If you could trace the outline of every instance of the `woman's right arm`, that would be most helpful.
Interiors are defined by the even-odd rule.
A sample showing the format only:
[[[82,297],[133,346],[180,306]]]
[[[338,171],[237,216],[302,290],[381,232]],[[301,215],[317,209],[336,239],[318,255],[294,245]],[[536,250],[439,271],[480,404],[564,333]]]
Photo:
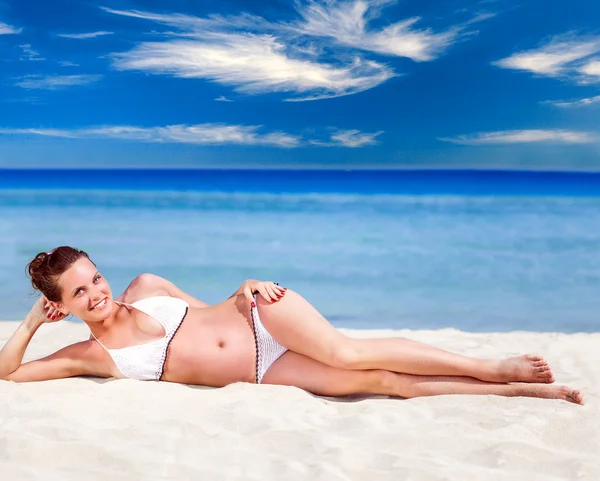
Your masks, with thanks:
[[[0,352],[0,379],[18,381],[18,382],[48,380],[86,374],[91,375],[99,375],[97,366],[101,365],[99,355],[94,351],[92,342],[84,341],[68,346],[47,357],[34,361],[22,364],[22,360],[27,347],[38,328],[45,322],[39,314],[41,299],[13,334]]]
[[[24,354],[29,343],[36,331],[44,323],[28,315],[27,317],[16,330],[0,352],[0,379],[5,379],[7,375],[18,369],[21,364]]]

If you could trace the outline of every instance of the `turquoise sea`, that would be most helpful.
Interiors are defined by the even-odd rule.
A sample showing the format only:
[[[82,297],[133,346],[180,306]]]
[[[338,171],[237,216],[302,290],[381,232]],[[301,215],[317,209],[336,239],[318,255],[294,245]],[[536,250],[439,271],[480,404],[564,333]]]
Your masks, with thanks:
[[[275,281],[302,294],[337,327],[429,329],[451,327],[472,331],[600,331],[600,175],[588,175],[495,172],[383,171],[155,171],[71,171],[10,170],[0,172],[0,320],[21,319],[35,300],[24,266],[38,252],[69,244],[86,250],[108,280],[117,296],[132,278],[144,271],[167,277],[190,294],[211,304],[224,300],[247,278]]]

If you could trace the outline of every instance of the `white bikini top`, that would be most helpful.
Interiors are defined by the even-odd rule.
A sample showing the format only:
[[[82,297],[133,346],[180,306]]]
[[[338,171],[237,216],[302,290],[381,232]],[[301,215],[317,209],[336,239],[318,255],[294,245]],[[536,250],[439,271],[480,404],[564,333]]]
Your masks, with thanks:
[[[92,334],[94,338],[109,354],[118,369],[125,377],[138,380],[159,380],[162,376],[168,348],[170,342],[186,316],[189,306],[187,302],[182,299],[168,296],[155,296],[143,299],[130,304],[118,301],[113,302],[135,308],[147,314],[159,322],[165,330],[165,337],[147,343],[116,349],[108,349]]]

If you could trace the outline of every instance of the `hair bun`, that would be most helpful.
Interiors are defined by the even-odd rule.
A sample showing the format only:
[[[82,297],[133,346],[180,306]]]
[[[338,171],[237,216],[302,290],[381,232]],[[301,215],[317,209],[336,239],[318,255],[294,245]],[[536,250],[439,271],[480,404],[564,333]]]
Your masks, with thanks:
[[[49,300],[58,302],[61,298],[61,294],[57,282],[58,277],[64,273],[74,262],[83,257],[90,258],[84,251],[68,246],[60,246],[49,252],[40,252],[31,260],[27,266],[27,272],[32,284],[33,288],[39,291]]]
[[[48,259],[51,256],[45,252],[41,252],[36,255],[34,259],[28,264],[27,268],[29,276],[32,282],[33,287],[38,290],[42,290],[40,281],[44,276],[47,269]]]

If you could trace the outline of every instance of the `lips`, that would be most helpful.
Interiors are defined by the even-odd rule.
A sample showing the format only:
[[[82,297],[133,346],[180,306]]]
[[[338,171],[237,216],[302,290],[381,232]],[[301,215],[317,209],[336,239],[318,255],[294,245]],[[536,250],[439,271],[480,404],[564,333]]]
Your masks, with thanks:
[[[108,304],[107,302],[107,298],[105,298],[93,306],[90,310],[99,310],[103,308]]]

